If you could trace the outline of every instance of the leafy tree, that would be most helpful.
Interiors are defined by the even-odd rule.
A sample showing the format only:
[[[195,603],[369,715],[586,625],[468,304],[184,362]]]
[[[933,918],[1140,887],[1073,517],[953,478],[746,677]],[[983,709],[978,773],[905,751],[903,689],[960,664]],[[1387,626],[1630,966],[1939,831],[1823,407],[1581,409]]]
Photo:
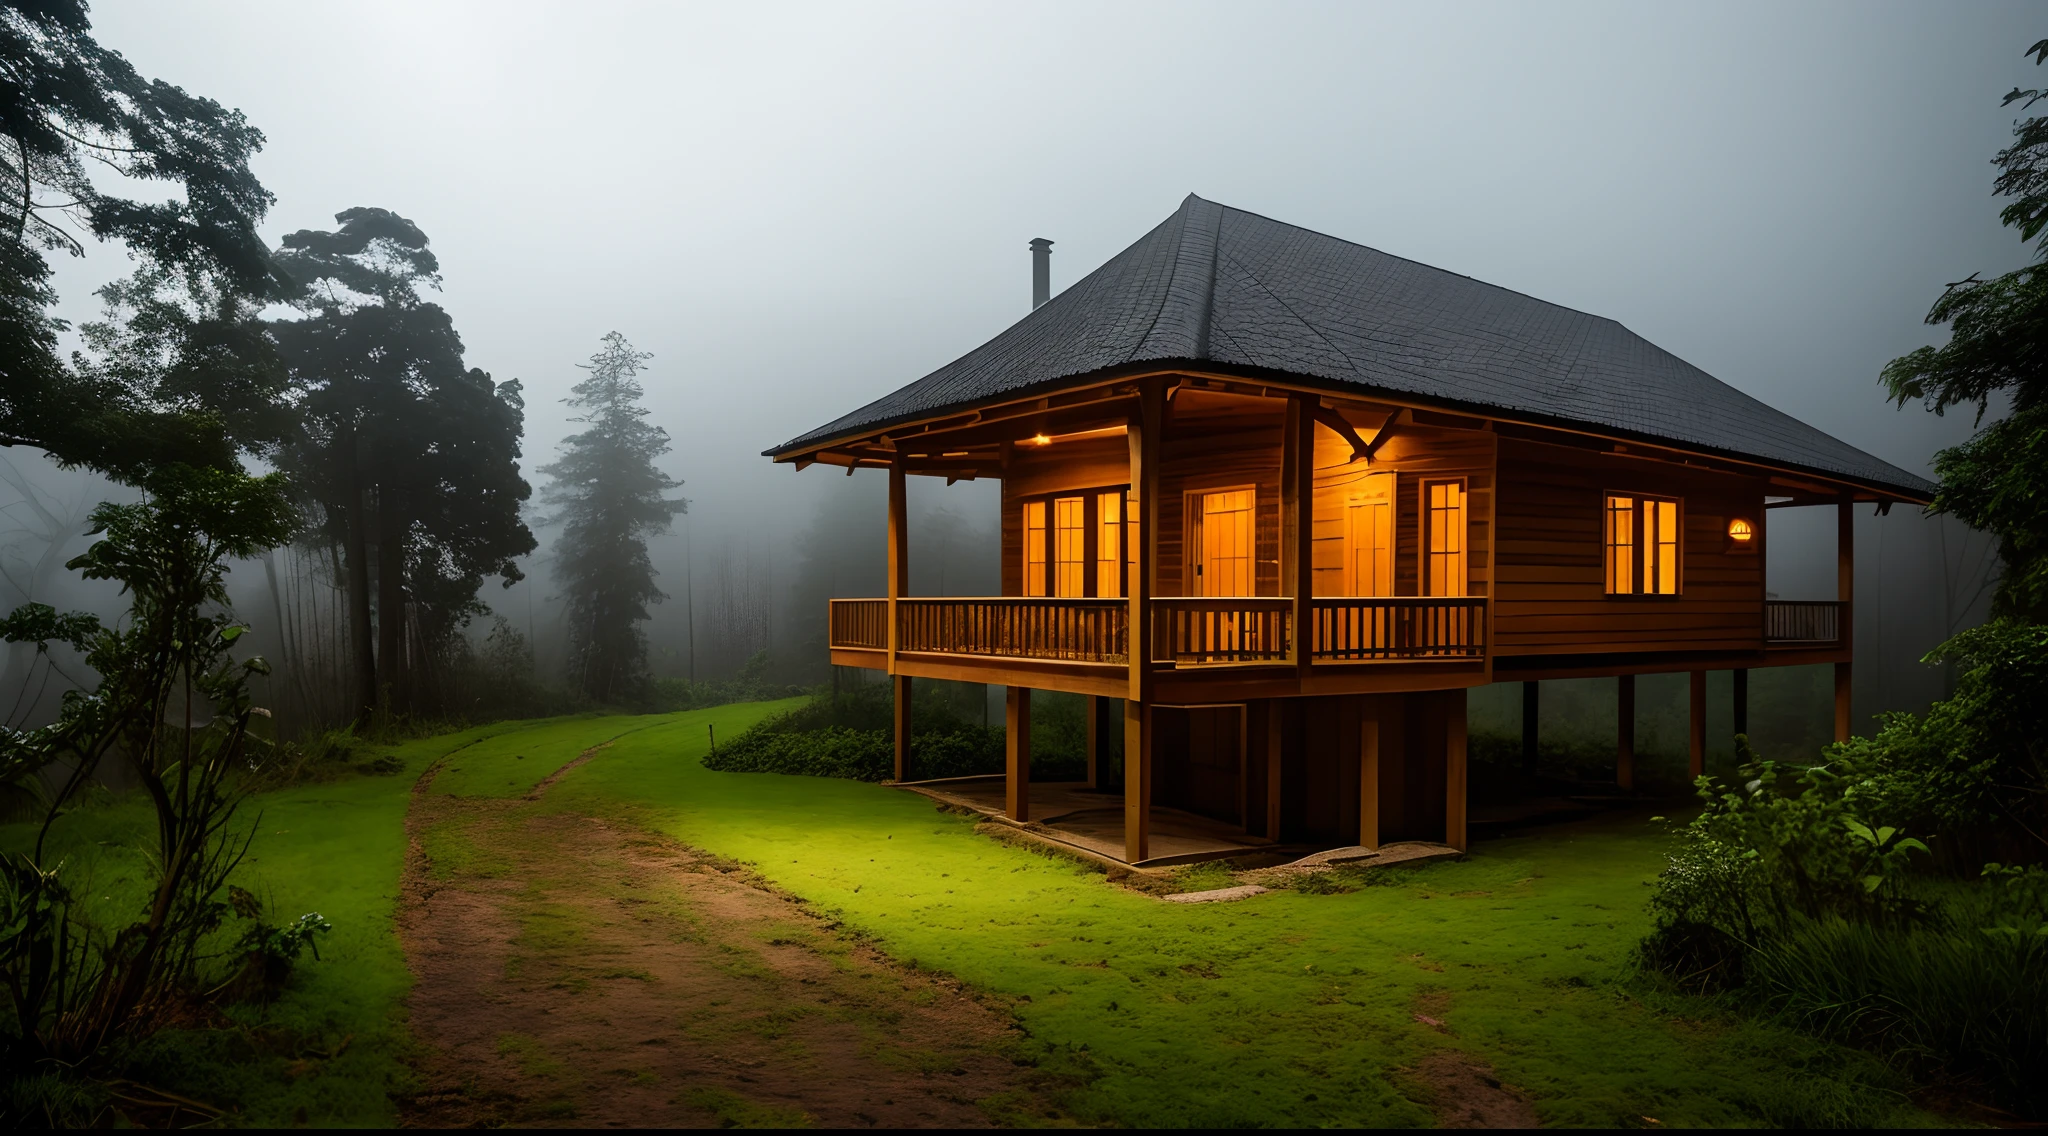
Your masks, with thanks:
[[[78,0],[0,1],[0,135],[0,246],[0,444],[37,446],[64,463],[84,464],[130,480],[171,461],[227,467],[239,443],[228,420],[264,401],[260,383],[195,381],[205,370],[191,366],[69,369],[58,356],[48,252],[84,253],[84,238],[121,241],[144,264],[143,291],[176,290],[196,299],[198,309],[157,340],[158,362],[204,360],[247,347],[227,328],[244,323],[233,309],[241,300],[277,296],[283,286],[255,229],[273,200],[248,167],[264,138],[240,113],[138,74],[122,56],[93,40],[85,5]],[[114,190],[135,181],[172,183],[184,194],[153,202],[121,196]]]
[[[1939,347],[1924,347],[1889,363],[1881,378],[1896,403],[1920,400],[1938,415],[1953,406],[1974,406],[1980,426],[1995,396],[2010,398],[2010,413],[1980,429],[1969,441],[1938,453],[1935,465],[1942,484],[1933,506],[1997,537],[2005,571],[1996,602],[1997,611],[2038,620],[2048,616],[2048,115],[2016,121],[2014,143],[1994,157],[1996,193],[2014,199],[2001,211],[2001,221],[2035,243],[2034,263],[1987,281],[1973,275],[1948,287],[1929,312],[1926,323],[1951,328],[1950,341]],[[2028,109],[2048,97],[2048,90],[2012,90],[2004,101]],[[2048,61],[2048,39],[2028,49],[2038,65]]]
[[[636,377],[651,355],[635,351],[622,334],[614,331],[603,338],[604,347],[585,366],[591,377],[575,386],[565,404],[582,413],[570,419],[588,428],[564,440],[558,459],[541,470],[552,478],[544,499],[558,507],[562,530],[554,571],[568,598],[571,684],[596,701],[608,702],[637,693],[646,676],[646,640],[639,625],[649,617],[647,607],[666,598],[658,589],[644,538],[668,531],[674,516],[687,510],[687,501],[663,496],[682,483],[657,470],[654,460],[671,450],[666,431],[647,422],[648,411],[639,404],[644,392]]]
[[[387,209],[357,208],[338,214],[336,231],[300,231],[285,237],[276,260],[305,287],[296,299],[305,316],[272,325],[303,406],[301,433],[282,459],[343,554],[358,708],[368,713],[388,690],[403,704],[418,683],[406,661],[422,661],[480,607],[476,596],[485,575],[499,575],[507,586],[523,577],[513,559],[536,546],[518,511],[531,492],[518,470],[524,406],[517,380],[498,385],[482,370],[464,367],[462,343],[446,311],[420,294],[439,285],[438,263],[418,226]]]

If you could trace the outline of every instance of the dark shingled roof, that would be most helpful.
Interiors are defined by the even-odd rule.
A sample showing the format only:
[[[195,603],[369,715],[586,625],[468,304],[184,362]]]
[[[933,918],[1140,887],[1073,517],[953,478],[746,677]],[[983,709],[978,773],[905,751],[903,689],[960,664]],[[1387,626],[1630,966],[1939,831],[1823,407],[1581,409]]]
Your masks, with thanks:
[[[1367,396],[1379,392],[1543,421],[1575,423],[1838,476],[1919,499],[1932,493],[1933,485],[1740,392],[1629,331],[1622,324],[1190,195],[1171,217],[1094,272],[980,347],[908,386],[769,452],[789,456],[844,436],[937,415],[1094,372],[1140,364],[1206,363],[1298,375]]]

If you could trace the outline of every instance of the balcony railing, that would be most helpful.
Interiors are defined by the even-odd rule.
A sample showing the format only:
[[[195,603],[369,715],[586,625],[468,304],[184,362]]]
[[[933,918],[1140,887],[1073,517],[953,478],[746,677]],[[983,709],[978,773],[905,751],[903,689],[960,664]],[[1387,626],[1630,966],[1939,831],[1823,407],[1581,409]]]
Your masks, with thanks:
[[[1155,598],[1152,602],[1152,661],[1184,666],[1284,662],[1289,660],[1293,600],[1282,598]]]
[[[1765,642],[1770,645],[1822,646],[1841,642],[1850,604],[1840,601],[1791,601],[1769,600],[1765,604]]]
[[[834,599],[829,601],[829,630],[831,647],[849,649],[888,650],[888,601],[884,599]]]
[[[1119,664],[1128,663],[1128,603],[1119,599],[995,598],[991,599],[899,599],[900,651]]]
[[[1317,598],[1312,607],[1314,657],[1316,661],[1355,661],[1483,658],[1486,651],[1486,600],[1478,598],[1406,597]]]

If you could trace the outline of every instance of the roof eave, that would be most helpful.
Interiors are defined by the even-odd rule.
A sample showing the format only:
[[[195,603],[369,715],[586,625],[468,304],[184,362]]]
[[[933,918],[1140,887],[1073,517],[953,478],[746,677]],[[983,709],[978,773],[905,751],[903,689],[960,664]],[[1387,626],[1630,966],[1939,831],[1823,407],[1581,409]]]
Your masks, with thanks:
[[[1321,393],[1446,411],[1697,454],[1826,481],[1869,492],[1879,499],[1925,507],[1932,503],[1934,486],[1909,486],[1606,425],[1454,399],[1436,398],[1293,372],[1189,358],[1135,361],[1084,373],[1054,378],[985,398],[882,419],[823,438],[800,438],[761,453],[778,463],[786,463],[916,423],[934,421],[1041,398],[1054,392],[1106,384],[1157,373],[1180,373],[1247,379]]]

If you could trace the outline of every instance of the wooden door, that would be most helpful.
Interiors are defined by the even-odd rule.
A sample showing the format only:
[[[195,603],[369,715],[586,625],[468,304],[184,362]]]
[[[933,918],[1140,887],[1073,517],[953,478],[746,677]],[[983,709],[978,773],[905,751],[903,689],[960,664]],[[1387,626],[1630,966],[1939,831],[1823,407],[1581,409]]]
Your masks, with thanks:
[[[1255,595],[1254,520],[1255,490],[1247,488],[1201,494],[1198,507],[1200,541],[1196,570],[1197,594],[1206,597],[1235,597]]]
[[[1392,474],[1375,474],[1368,477],[1363,491],[1350,497],[1346,505],[1344,541],[1345,555],[1344,567],[1345,595],[1365,597],[1395,595],[1394,570],[1394,515],[1392,493],[1394,478]]]

